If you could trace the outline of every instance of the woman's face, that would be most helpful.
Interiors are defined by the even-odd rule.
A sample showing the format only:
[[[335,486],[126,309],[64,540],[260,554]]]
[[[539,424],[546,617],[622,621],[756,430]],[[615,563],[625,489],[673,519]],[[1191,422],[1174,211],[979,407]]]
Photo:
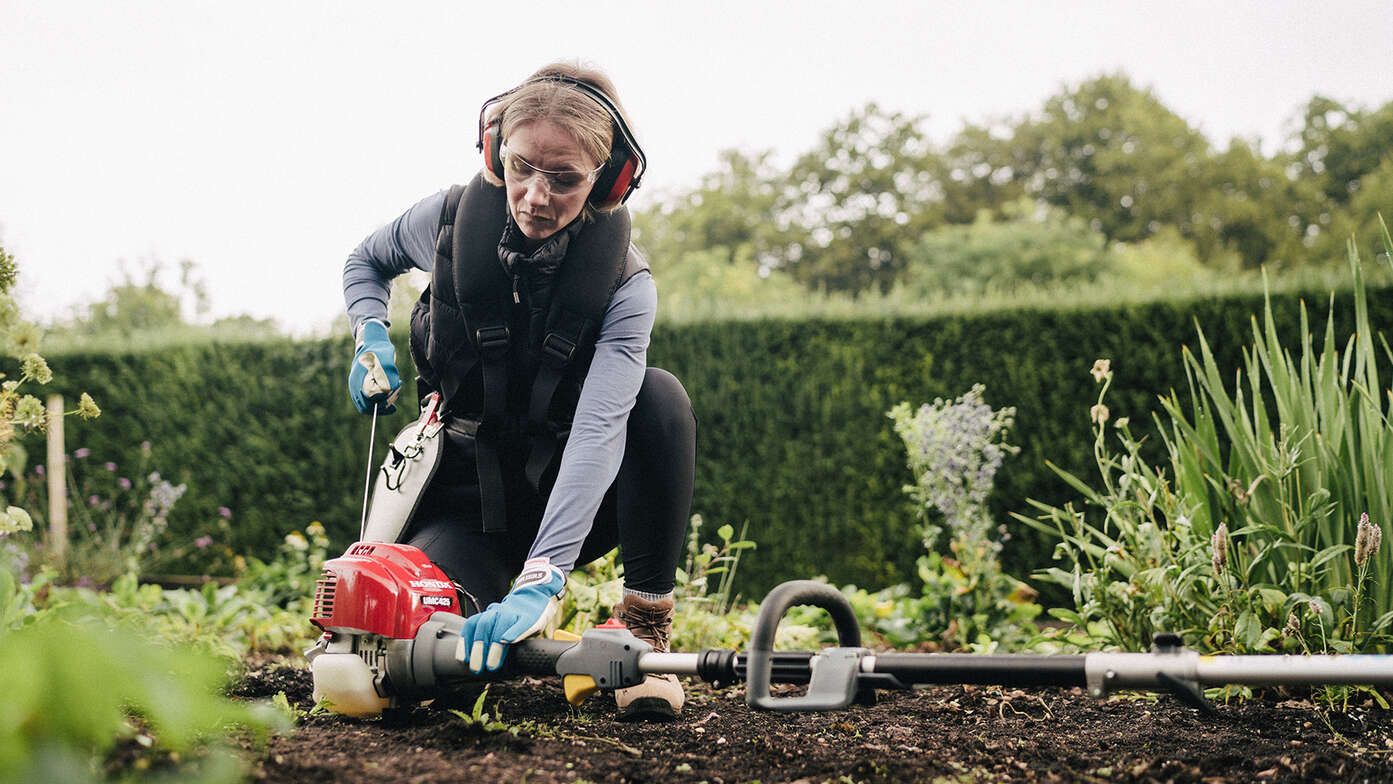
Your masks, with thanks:
[[[559,125],[549,120],[538,120],[515,127],[503,145],[503,167],[509,212],[525,237],[533,243],[540,243],[573,221],[583,209],[595,179],[598,163],[585,156],[573,136]]]

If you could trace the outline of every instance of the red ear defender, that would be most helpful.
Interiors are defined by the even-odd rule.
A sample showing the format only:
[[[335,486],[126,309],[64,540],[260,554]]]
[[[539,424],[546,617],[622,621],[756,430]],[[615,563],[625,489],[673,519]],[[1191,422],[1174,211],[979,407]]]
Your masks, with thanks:
[[[626,149],[617,147],[613,150],[610,158],[594,184],[589,199],[590,204],[600,210],[610,209],[622,203],[637,185],[634,178],[636,163],[634,156],[629,155]]]
[[[495,118],[485,126],[479,143],[484,155],[484,164],[489,173],[502,180],[504,175],[504,171],[501,156],[501,118]]]

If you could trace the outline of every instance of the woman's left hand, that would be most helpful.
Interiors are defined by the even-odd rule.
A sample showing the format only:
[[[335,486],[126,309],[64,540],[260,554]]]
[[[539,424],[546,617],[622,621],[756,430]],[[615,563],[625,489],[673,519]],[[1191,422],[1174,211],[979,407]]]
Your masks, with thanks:
[[[545,558],[535,558],[527,561],[522,572],[515,581],[512,589],[502,601],[491,604],[482,612],[466,619],[460,635],[466,655],[465,661],[473,672],[478,673],[485,669],[495,671],[501,666],[508,645],[543,631],[559,614],[565,583],[565,575]]]

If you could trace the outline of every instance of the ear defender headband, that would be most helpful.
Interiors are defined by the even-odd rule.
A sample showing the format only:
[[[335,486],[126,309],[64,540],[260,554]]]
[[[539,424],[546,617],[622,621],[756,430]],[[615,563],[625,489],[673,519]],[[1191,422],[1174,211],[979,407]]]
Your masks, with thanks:
[[[480,109],[478,148],[484,155],[486,169],[499,179],[503,179],[501,113],[492,118],[487,118],[489,107],[506,98],[528,84],[550,81],[562,83],[583,93],[604,109],[611,119],[614,131],[610,154],[590,193],[589,203],[597,209],[609,209],[623,203],[638,186],[646,168],[646,160],[642,150],[617,107],[603,92],[587,82],[561,75],[548,75],[529,80],[515,88],[487,100]]]

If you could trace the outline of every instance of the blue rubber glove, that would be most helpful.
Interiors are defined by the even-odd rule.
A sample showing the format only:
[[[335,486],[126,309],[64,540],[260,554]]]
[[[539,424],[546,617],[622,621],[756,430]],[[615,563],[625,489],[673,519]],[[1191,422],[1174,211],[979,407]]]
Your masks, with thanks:
[[[457,659],[466,663],[475,674],[486,668],[490,671],[496,671],[502,664],[508,645],[543,631],[559,615],[566,576],[546,558],[534,558],[525,562],[523,570],[510,591],[501,602],[490,604],[484,611],[466,619],[462,628],[460,642],[456,652]]]
[[[361,326],[355,355],[349,377],[349,393],[359,413],[371,413],[375,404],[378,408],[378,413],[389,414],[395,411],[394,404],[401,388],[401,382],[395,364],[395,349],[389,338],[385,324],[375,319],[367,319]]]

